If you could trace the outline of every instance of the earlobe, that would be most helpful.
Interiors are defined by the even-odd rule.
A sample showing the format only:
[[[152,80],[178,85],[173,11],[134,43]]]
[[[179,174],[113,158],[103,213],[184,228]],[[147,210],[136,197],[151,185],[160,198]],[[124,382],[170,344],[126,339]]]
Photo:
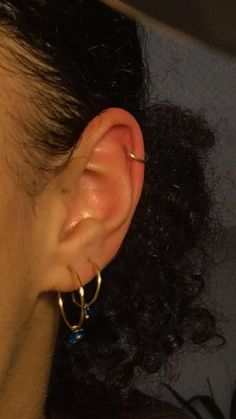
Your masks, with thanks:
[[[67,265],[72,266],[79,273],[84,285],[94,277],[94,272],[89,259],[94,260],[102,270],[117,253],[128,229],[142,191],[144,171],[144,150],[141,129],[133,116],[122,109],[110,108],[97,120],[98,125],[93,121],[86,129],[79,146],[75,151],[67,168],[60,180],[60,188],[71,192],[63,196],[63,202],[65,218],[59,227],[57,247],[54,251],[53,263],[48,270],[47,283],[48,289],[64,292],[72,291],[74,286],[69,275],[69,271],[65,274]],[[60,203],[58,209],[62,208]]]

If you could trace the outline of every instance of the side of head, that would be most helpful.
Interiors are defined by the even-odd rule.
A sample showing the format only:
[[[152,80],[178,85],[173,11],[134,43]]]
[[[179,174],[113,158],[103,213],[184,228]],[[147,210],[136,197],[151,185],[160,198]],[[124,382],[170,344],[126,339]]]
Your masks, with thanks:
[[[38,296],[54,291],[69,292],[78,288],[70,274],[68,265],[72,265],[85,285],[95,276],[89,258],[95,261],[103,271],[103,285],[93,318],[87,325],[87,339],[65,356],[65,340],[68,330],[61,321],[48,396],[48,404],[56,404],[63,410],[90,409],[92,399],[95,407],[125,402],[140,371],[155,373],[168,363],[169,357],[190,341],[201,346],[216,333],[215,319],[200,303],[199,296],[208,277],[205,253],[210,238],[209,217],[212,203],[203,170],[209,150],[214,143],[214,136],[201,116],[195,116],[169,104],[148,105],[148,70],[142,54],[136,23],[97,1],[74,1],[12,0],[0,2],[0,77],[1,93],[0,97],[3,177],[2,196],[8,196],[2,207],[2,229],[6,246],[2,250],[2,269],[6,271],[2,281],[6,302],[2,315],[8,310],[10,314],[6,329],[20,315],[22,328]],[[149,158],[144,178],[144,166],[129,159],[127,148],[144,159],[144,145]],[[13,287],[15,291],[12,307],[8,303]],[[17,270],[8,262],[16,260],[18,265]],[[14,340],[10,335],[7,353]],[[110,403],[105,403],[108,394]]]

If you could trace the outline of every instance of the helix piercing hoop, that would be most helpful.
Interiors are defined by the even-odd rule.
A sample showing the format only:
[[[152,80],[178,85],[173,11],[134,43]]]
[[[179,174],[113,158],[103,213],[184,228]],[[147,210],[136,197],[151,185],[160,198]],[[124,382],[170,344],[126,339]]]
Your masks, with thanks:
[[[69,265],[69,268],[73,275],[75,274],[80,284],[80,286],[77,292],[80,297],[80,303],[76,300],[74,290],[72,293],[72,299],[75,304],[80,307],[80,318],[79,323],[73,325],[69,322],[65,313],[62,296],[60,292],[58,292],[58,302],[61,313],[64,320],[66,324],[71,331],[72,332],[68,339],[67,343],[70,345],[77,343],[80,339],[84,337],[85,333],[82,327],[84,320],[89,318],[93,311],[89,306],[95,302],[98,296],[101,284],[101,274],[99,269],[97,265],[93,261],[92,263],[96,267],[97,277],[97,288],[94,296],[89,303],[85,303],[84,296],[84,289],[82,285],[81,280],[77,272],[73,271],[73,270]]]
[[[138,162],[145,163],[147,162],[148,158],[147,154],[146,156],[145,154],[145,159],[142,159],[138,157],[133,153],[131,152],[127,149],[127,152],[130,157],[134,160]]]

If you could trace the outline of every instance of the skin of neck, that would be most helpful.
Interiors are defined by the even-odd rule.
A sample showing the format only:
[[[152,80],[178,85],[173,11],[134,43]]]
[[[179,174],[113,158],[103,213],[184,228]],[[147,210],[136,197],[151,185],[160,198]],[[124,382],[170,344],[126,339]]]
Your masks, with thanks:
[[[11,355],[12,361],[9,365],[9,369],[5,377],[5,380],[1,387],[0,408],[0,417],[6,419],[18,418],[31,419],[46,419],[43,412],[53,355],[56,336],[59,324],[59,314],[56,308],[55,294],[49,293],[40,296],[27,322],[27,326],[23,337],[20,344],[15,347]]]

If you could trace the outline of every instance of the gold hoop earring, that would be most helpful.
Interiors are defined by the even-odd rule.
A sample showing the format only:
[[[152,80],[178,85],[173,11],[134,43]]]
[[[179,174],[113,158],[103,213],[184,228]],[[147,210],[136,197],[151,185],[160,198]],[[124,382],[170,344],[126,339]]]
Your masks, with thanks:
[[[144,160],[138,157],[133,153],[131,152],[127,149],[127,154],[134,160],[141,163],[145,164],[147,162],[148,158],[148,157],[145,153],[145,158]]]
[[[87,303],[84,302],[84,311],[85,319],[89,319],[89,318],[93,311],[90,306],[95,302],[98,296],[100,290],[101,284],[101,273],[99,269],[97,264],[89,259],[90,261],[94,266],[96,271],[97,279],[97,285],[94,297]],[[77,301],[75,296],[75,292],[73,290],[72,295],[72,299],[75,304],[79,307],[81,307],[81,304]]]
[[[71,331],[72,332],[68,339],[67,343],[70,345],[77,343],[80,339],[84,337],[85,333],[82,327],[84,320],[89,318],[92,311],[89,306],[95,302],[98,296],[99,291],[101,286],[101,274],[99,269],[97,265],[93,261],[92,263],[96,266],[97,276],[97,288],[94,296],[89,303],[85,303],[84,298],[84,289],[81,282],[80,278],[77,272],[75,272],[69,265],[69,268],[73,275],[75,273],[80,284],[78,291],[77,291],[80,297],[80,304],[76,299],[73,290],[72,295],[72,299],[75,304],[80,307],[80,318],[79,323],[75,324],[76,325],[71,325],[66,316],[64,308],[63,300],[59,291],[58,292],[58,302],[61,314],[66,324]]]

